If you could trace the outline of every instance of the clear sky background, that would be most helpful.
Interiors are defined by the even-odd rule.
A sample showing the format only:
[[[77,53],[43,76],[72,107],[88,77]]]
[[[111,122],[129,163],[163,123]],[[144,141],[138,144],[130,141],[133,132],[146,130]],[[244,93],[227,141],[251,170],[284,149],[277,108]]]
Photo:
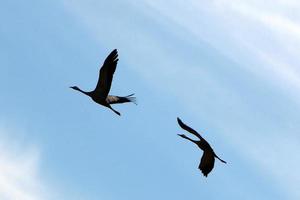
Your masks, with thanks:
[[[194,0],[162,1],[145,0],[141,1],[125,0],[106,1],[102,0],[0,1],[0,109],[0,200],[51,200],[55,199],[90,200],[139,200],[168,199],[178,200],[219,199],[300,199],[300,97],[299,93],[300,87],[300,4],[298,0],[231,0],[199,1]],[[119,60],[110,94],[123,95],[135,93],[138,99],[138,105],[131,104],[115,105],[115,109],[121,112],[121,117],[94,103],[88,97],[68,88],[74,84],[87,91],[94,89],[98,76],[98,71],[105,58],[116,47],[119,52]],[[214,169],[206,179],[197,168],[202,153],[192,144],[175,135],[183,132],[176,123],[177,116],[196,130],[203,132],[203,136],[210,142],[219,156],[227,161],[227,165],[216,161]]]

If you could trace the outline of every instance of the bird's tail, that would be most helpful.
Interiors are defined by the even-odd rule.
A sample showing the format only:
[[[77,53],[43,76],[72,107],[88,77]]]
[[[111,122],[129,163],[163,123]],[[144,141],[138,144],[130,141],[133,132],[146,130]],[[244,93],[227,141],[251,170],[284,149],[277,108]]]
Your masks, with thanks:
[[[136,102],[136,98],[132,96],[135,94],[131,94],[126,96],[121,97],[123,96],[118,96],[108,95],[107,99],[106,100],[108,104],[117,104],[129,102],[134,102],[132,103],[137,104]]]
[[[133,97],[134,93],[129,95],[128,95],[124,97],[120,97],[123,98],[125,98],[123,99],[127,102],[131,102],[137,105],[137,102],[136,97]]]

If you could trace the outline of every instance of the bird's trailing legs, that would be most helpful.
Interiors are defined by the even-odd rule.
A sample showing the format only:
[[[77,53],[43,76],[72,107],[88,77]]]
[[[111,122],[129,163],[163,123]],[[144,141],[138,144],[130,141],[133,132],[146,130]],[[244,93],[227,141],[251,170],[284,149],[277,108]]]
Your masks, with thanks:
[[[114,109],[108,104],[107,108],[108,107],[109,108],[118,115],[121,116],[120,112],[119,112]]]
[[[218,157],[214,152],[214,156],[222,162],[226,164],[227,162]]]

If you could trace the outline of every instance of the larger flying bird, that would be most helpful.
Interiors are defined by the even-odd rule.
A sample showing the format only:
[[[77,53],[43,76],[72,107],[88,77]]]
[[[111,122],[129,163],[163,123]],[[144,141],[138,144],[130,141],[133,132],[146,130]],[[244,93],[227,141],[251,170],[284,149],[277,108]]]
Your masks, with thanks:
[[[110,109],[114,112],[119,115],[121,115],[120,113],[111,107],[111,104],[116,104],[121,103],[132,102],[136,104],[136,98],[132,96],[135,94],[128,95],[123,97],[119,96],[108,95],[110,90],[114,72],[115,72],[118,60],[118,53],[116,49],[114,49],[107,57],[104,62],[100,70],[99,75],[98,82],[95,89],[93,91],[87,92],[83,91],[79,88],[76,86],[69,87],[80,92],[92,98],[93,101]]]
[[[207,176],[212,170],[214,166],[215,158],[215,157],[221,161],[221,162],[225,163],[227,162],[223,160],[218,157],[215,153],[212,148],[206,140],[197,132],[185,124],[178,118],[177,119],[178,123],[181,128],[189,132],[198,138],[199,138],[199,141],[194,140],[187,137],[186,135],[182,134],[177,134],[180,136],[194,143],[202,150],[203,150],[203,154],[198,168],[200,169],[204,176],[208,177]]]

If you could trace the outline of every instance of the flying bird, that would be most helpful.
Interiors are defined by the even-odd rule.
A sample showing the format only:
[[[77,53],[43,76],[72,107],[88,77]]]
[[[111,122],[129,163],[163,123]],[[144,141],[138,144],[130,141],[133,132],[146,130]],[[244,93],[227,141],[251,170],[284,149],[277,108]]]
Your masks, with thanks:
[[[131,94],[127,96],[118,96],[108,95],[111,87],[114,72],[115,72],[118,60],[118,54],[117,49],[114,49],[107,57],[104,62],[99,72],[99,75],[98,82],[95,89],[94,90],[89,92],[83,91],[78,87],[76,86],[69,87],[80,92],[92,98],[93,101],[112,110],[114,112],[119,115],[122,115],[117,111],[111,107],[111,104],[116,104],[121,103],[132,102],[136,104],[136,98]]]
[[[197,132],[185,124],[178,118],[177,119],[178,123],[181,128],[189,132],[198,138],[199,138],[199,142],[198,140],[194,140],[190,138],[183,134],[177,134],[180,136],[194,143],[202,150],[203,150],[203,154],[198,168],[200,169],[204,176],[208,177],[207,176],[212,170],[214,166],[215,158],[215,157],[221,161],[221,162],[225,163],[227,162],[223,160],[218,157],[215,153],[212,148],[206,140]]]

